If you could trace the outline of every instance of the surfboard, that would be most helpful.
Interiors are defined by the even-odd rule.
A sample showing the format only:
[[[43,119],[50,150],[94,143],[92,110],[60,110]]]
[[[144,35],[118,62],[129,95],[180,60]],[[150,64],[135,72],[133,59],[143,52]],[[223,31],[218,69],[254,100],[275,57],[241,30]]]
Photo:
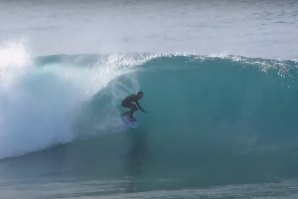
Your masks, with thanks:
[[[132,121],[129,120],[129,116],[127,115],[122,115],[121,117],[126,126],[130,128],[138,128],[139,126],[138,122],[136,121],[138,120]]]

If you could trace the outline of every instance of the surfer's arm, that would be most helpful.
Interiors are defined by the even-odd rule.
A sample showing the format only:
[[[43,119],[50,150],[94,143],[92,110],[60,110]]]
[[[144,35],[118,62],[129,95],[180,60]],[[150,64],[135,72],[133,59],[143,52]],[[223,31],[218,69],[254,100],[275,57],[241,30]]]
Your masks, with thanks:
[[[139,109],[143,112],[146,112],[140,105],[138,101],[136,99],[136,103],[138,108]]]

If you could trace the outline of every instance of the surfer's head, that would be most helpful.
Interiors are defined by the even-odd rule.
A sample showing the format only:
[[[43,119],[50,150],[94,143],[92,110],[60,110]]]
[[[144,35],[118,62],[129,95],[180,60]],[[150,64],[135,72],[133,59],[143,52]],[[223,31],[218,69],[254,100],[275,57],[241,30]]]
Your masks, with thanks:
[[[138,99],[141,99],[143,97],[144,93],[141,91],[140,90],[137,94]]]

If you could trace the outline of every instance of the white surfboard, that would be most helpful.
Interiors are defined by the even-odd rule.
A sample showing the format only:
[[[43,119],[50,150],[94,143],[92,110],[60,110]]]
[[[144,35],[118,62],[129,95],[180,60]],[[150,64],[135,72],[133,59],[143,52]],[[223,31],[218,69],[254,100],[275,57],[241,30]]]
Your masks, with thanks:
[[[130,121],[130,120],[128,115],[122,115],[121,117],[126,126],[130,128],[138,128],[139,126],[139,125],[137,121],[138,120]]]

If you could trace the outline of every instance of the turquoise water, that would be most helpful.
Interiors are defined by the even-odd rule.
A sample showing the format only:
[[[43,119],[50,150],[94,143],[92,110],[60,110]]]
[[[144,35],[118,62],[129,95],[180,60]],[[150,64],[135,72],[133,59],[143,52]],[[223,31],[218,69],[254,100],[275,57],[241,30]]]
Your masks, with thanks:
[[[25,0],[21,1],[0,1],[0,198],[154,198],[297,198],[298,154],[297,122],[298,80],[297,60],[298,4],[296,0],[278,1],[189,0],[155,1],[116,0],[108,1],[46,0],[40,1]],[[141,126],[137,129],[127,129],[120,117],[124,110],[120,105],[123,98],[140,90],[144,91],[144,97],[141,102],[147,113],[137,112],[136,116]]]
[[[296,187],[297,169],[297,117],[298,111],[295,105],[298,99],[297,84],[297,62],[282,60],[257,59],[232,56],[223,58],[191,55],[167,55],[145,54],[121,55],[91,55],[61,55],[38,57],[32,61],[33,67],[28,67],[8,89],[14,91],[15,98],[11,98],[11,92],[3,91],[1,101],[6,106],[2,108],[2,127],[7,133],[2,133],[1,158],[0,174],[3,186],[3,193],[12,198],[19,194],[24,194],[29,197],[69,198],[74,197],[109,197],[113,198],[148,197],[208,197],[231,198],[245,197],[249,192],[254,197],[287,197],[289,190],[294,198],[297,193]],[[141,102],[148,114],[136,113],[141,127],[137,129],[127,129],[121,120],[120,115],[124,110],[120,107],[121,100],[127,95],[143,89],[145,95]]]

